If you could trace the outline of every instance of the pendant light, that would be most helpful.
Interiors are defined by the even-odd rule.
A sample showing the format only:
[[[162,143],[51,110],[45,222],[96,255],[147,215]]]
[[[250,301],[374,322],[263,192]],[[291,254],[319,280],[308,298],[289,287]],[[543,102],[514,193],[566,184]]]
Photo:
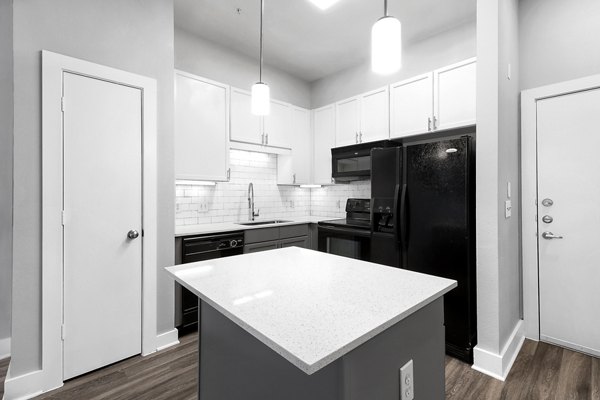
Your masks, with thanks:
[[[260,52],[259,81],[252,86],[251,95],[251,111],[253,115],[264,116],[270,114],[270,91],[269,86],[262,81],[263,51],[263,26],[264,4],[264,0],[261,0],[260,30]]]
[[[388,1],[384,0],[384,16],[373,25],[371,34],[372,66],[372,71],[379,74],[390,74],[398,71],[401,66],[402,47],[401,38],[401,22],[396,18],[388,15]]]

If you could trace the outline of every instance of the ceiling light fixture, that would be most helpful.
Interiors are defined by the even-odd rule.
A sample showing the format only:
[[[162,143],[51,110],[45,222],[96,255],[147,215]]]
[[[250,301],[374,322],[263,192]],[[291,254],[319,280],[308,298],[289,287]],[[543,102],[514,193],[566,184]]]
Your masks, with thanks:
[[[259,73],[259,81],[252,86],[251,95],[251,111],[253,115],[264,116],[270,113],[270,87],[262,81],[263,53],[263,26],[264,4],[264,0],[261,0],[260,29],[260,50]]]
[[[384,16],[375,23],[372,28],[371,44],[372,56],[372,71],[379,74],[390,74],[398,71],[401,67],[402,46],[401,35],[401,22],[396,18],[388,15],[388,1],[384,0]]]
[[[320,9],[324,11],[326,10],[338,2],[340,0],[309,0],[309,1]]]

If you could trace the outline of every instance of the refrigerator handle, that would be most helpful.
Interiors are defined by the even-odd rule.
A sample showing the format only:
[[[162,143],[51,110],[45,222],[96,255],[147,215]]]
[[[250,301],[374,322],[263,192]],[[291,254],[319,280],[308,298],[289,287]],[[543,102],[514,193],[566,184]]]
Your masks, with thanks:
[[[407,223],[408,223],[407,219],[408,217],[406,211],[406,206],[407,184],[402,184],[402,190],[400,204],[400,212],[397,221],[401,222],[400,223],[400,231],[401,247],[403,252],[405,252],[407,248],[408,241],[407,240]]]
[[[394,226],[393,230],[394,234],[394,239],[396,243],[400,242],[398,233],[400,218],[398,210],[398,206],[400,191],[400,185],[396,184],[394,192],[393,214],[394,222],[393,226]]]

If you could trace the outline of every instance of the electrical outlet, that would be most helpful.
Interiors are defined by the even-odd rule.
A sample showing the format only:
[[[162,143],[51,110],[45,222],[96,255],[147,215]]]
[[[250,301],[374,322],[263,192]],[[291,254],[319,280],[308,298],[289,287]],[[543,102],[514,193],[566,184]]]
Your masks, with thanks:
[[[507,219],[511,217],[512,213],[512,204],[511,200],[506,200],[505,203],[505,218]]]
[[[400,400],[414,400],[414,382],[413,363],[412,359],[405,364],[405,365],[401,367],[400,372]]]

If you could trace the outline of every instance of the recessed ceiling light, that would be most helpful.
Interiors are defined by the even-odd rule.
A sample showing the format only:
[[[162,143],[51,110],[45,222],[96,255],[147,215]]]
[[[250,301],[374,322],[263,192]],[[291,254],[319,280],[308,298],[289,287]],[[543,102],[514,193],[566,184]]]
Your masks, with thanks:
[[[340,1],[338,0],[309,0],[309,1],[322,10],[326,10],[338,2]]]

